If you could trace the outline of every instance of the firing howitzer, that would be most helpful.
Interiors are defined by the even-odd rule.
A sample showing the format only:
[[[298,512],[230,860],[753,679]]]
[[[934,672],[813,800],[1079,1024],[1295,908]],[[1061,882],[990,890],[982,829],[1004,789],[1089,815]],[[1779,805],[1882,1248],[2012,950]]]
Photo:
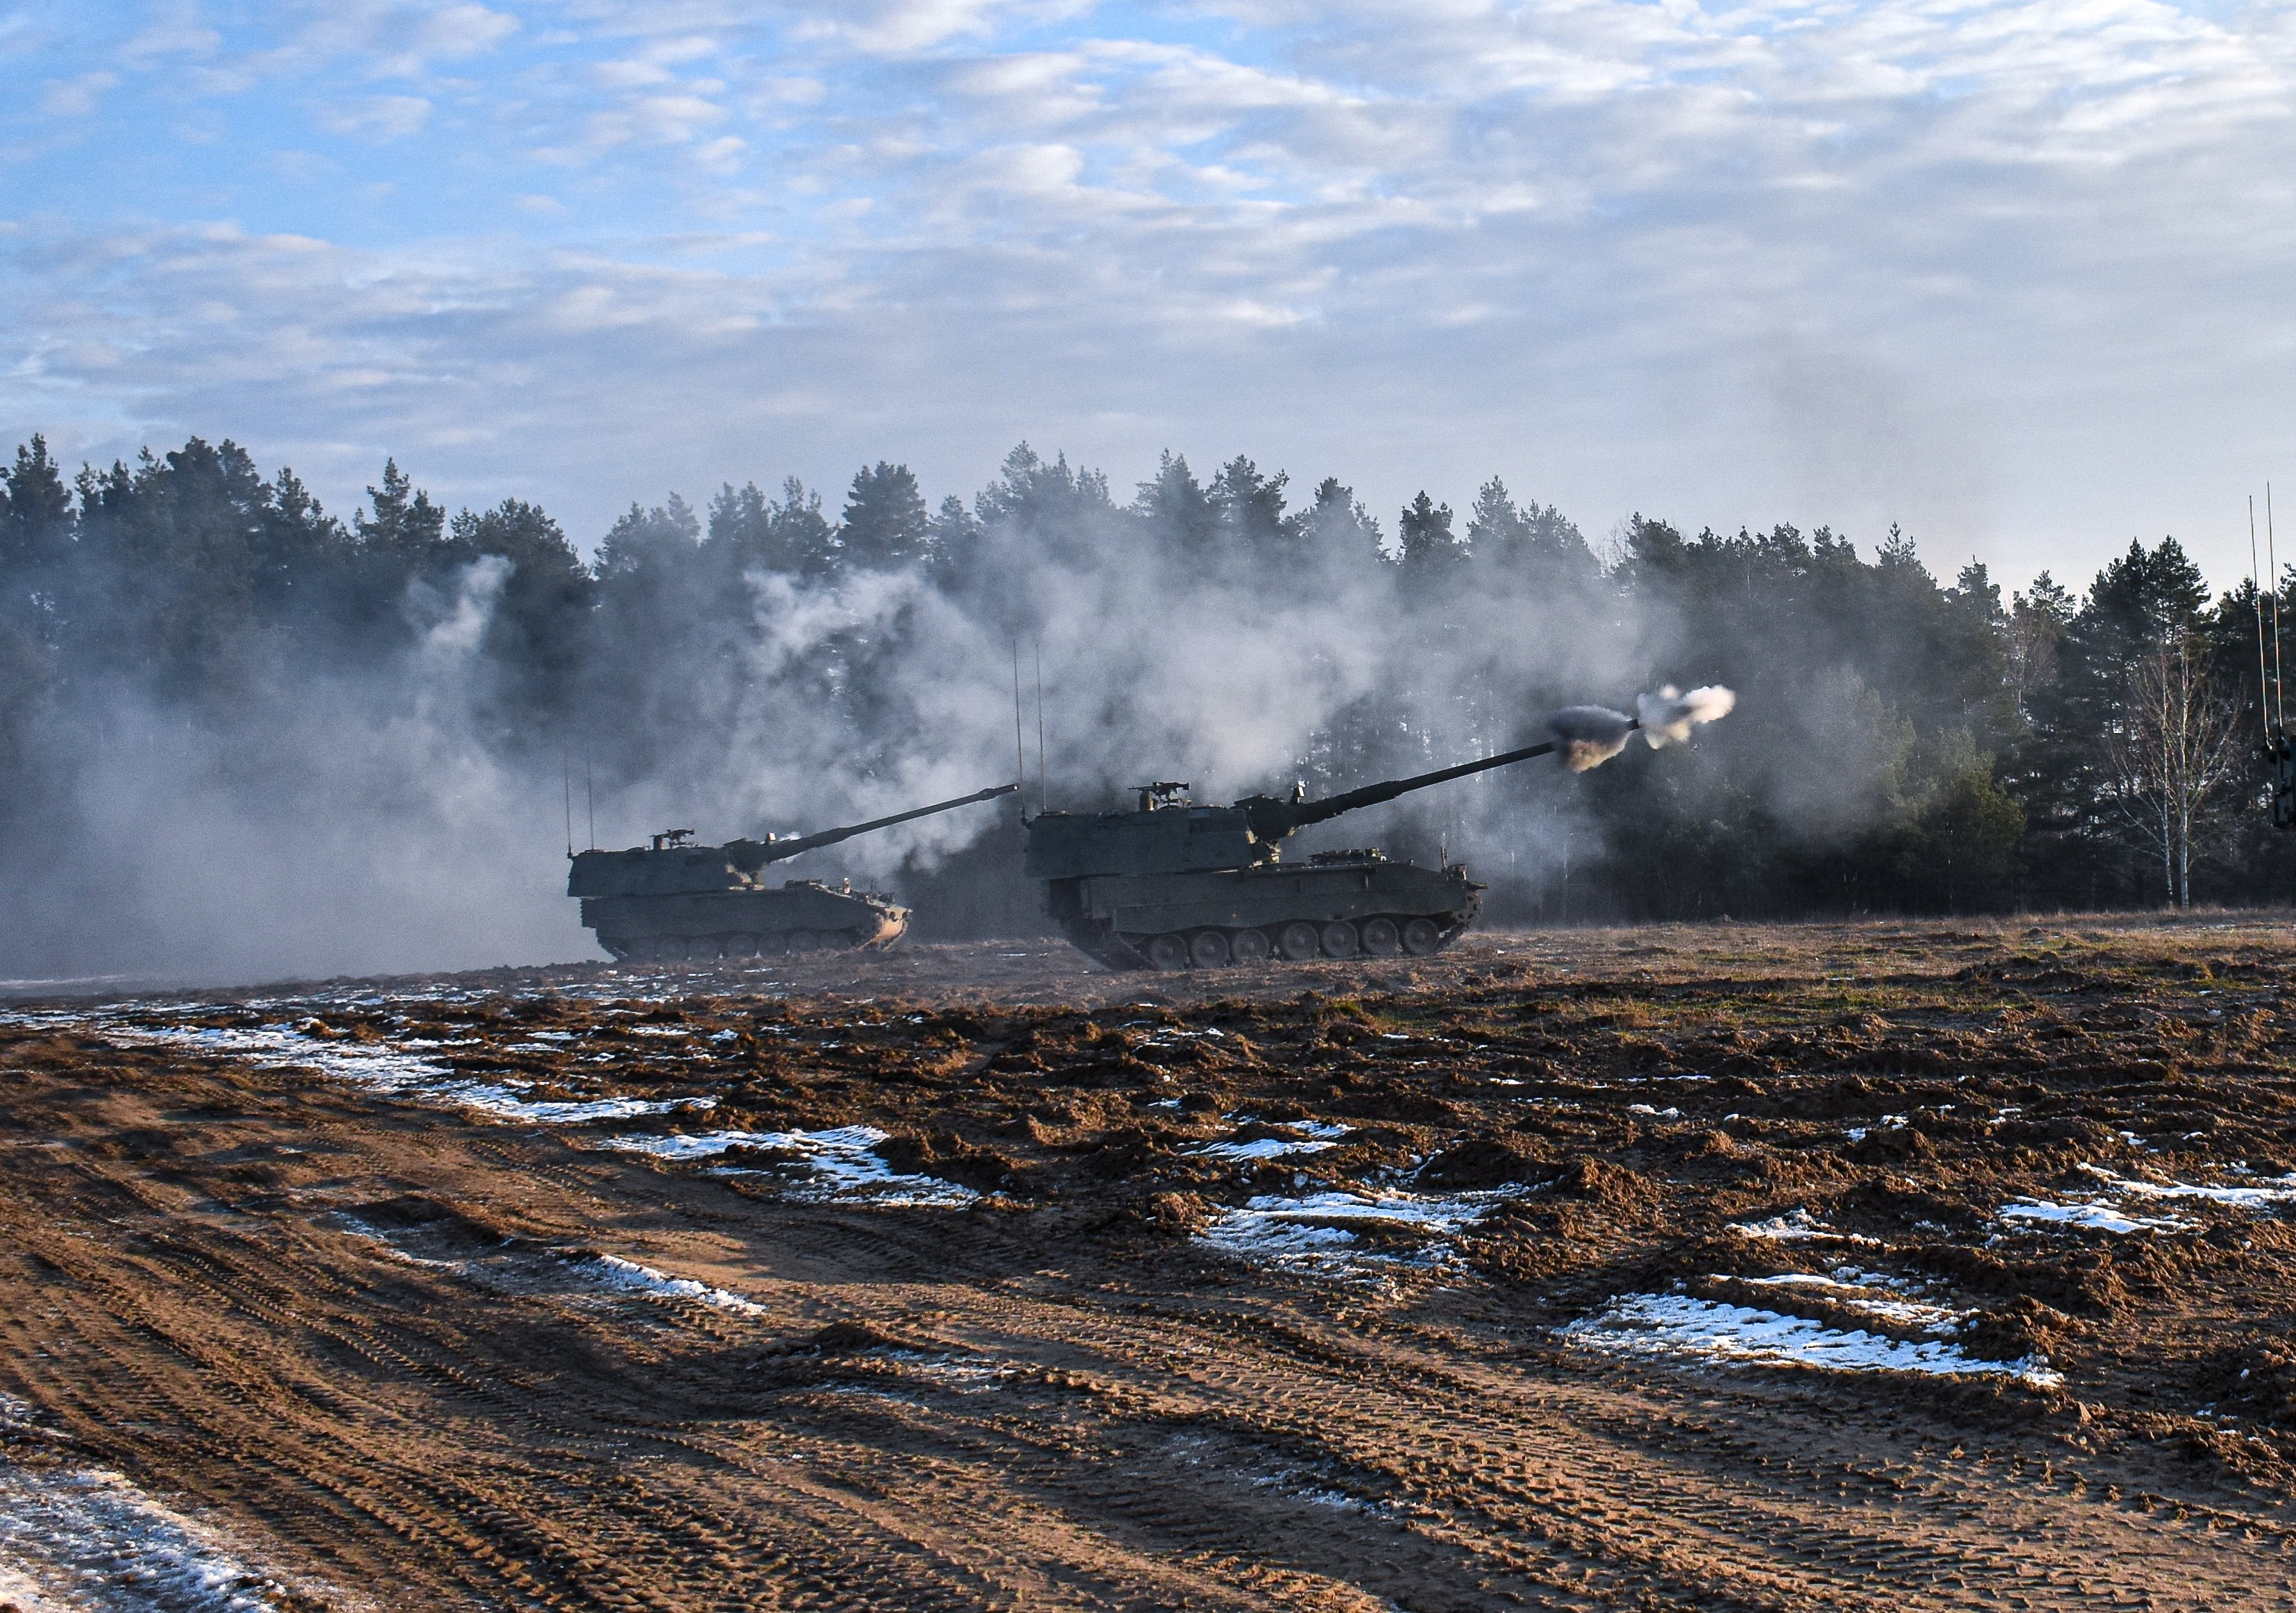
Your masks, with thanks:
[[[1166,780],[1139,786],[1137,811],[1094,813],[1046,812],[1029,820],[1025,870],[1046,884],[1047,911],[1079,949],[1115,967],[1207,967],[1231,961],[1431,953],[1464,931],[1478,909],[1477,886],[1456,864],[1425,869],[1369,850],[1319,853],[1304,867],[1283,864],[1280,843],[1301,828],[1445,782],[1553,753],[1579,771],[1615,756],[1638,729],[1654,747],[1687,741],[1693,728],[1727,713],[1735,696],[1719,687],[1678,693],[1670,687],[1639,700],[1636,717],[1592,706],[1570,707],[1548,719],[1549,739],[1457,765],[1364,786],[1313,802],[1297,786],[1289,798],[1254,794],[1227,805],[1197,803],[1186,784]]]

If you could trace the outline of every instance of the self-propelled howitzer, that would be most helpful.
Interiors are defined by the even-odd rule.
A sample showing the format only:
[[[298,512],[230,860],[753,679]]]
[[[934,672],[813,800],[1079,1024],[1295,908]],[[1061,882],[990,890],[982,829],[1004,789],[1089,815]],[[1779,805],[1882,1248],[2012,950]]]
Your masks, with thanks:
[[[775,955],[832,948],[882,948],[906,933],[910,914],[885,893],[807,880],[768,887],[759,876],[772,864],[866,833],[1010,794],[1019,786],[1010,784],[869,821],[794,837],[736,838],[720,845],[693,845],[691,829],[671,829],[652,836],[652,845],[615,852],[591,850],[572,855],[567,894],[581,899],[581,920],[619,961],[660,962]]]
[[[1726,712],[1734,697],[1717,687],[1679,695],[1672,688],[1642,700],[1637,718],[1589,706],[1554,713],[1549,740],[1420,775],[1376,783],[1317,801],[1254,794],[1226,806],[1195,803],[1185,783],[1160,782],[1139,786],[1136,810],[1097,813],[1045,813],[1027,823],[1027,875],[1046,882],[1047,912],[1078,949],[1111,967],[1173,969],[1284,959],[1432,954],[1463,934],[1477,915],[1482,886],[1447,861],[1437,870],[1391,860],[1376,849],[1315,853],[1304,865],[1283,862],[1280,843],[1303,827],[1454,779],[1554,753],[1578,771],[1615,755],[1636,728],[1655,746],[1686,739],[1690,728]]]

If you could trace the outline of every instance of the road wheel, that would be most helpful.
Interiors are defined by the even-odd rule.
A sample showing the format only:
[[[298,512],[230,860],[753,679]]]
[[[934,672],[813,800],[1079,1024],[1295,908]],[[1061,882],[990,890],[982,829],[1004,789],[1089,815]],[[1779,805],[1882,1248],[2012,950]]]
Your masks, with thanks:
[[[735,934],[723,937],[720,951],[722,956],[728,959],[747,959],[754,957],[758,951],[758,937],[748,934]]]
[[[1429,956],[1437,951],[1442,944],[1442,934],[1438,926],[1424,917],[1412,918],[1402,927],[1401,939],[1405,951],[1415,957]]]
[[[1226,936],[1218,930],[1204,930],[1196,934],[1189,942],[1189,958],[1194,967],[1206,969],[1222,967],[1230,962],[1230,948]]]
[[[1306,961],[1319,956],[1320,938],[1316,926],[1303,921],[1296,921],[1284,926],[1278,939],[1280,948],[1285,959],[1296,962]]]
[[[655,961],[667,964],[683,961],[687,957],[687,942],[685,937],[675,935],[665,935],[655,938],[652,955]]]
[[[1171,971],[1185,968],[1189,959],[1189,949],[1185,941],[1178,934],[1166,934],[1152,937],[1145,949],[1145,955],[1152,967],[1160,970]]]
[[[1360,925],[1360,939],[1364,951],[1369,956],[1384,958],[1396,956],[1402,949],[1397,925],[1390,919],[1379,916],[1366,920]]]
[[[1348,921],[1335,921],[1323,926],[1320,934],[1321,946],[1324,955],[1333,959],[1348,959],[1357,956],[1360,949],[1359,936],[1355,926]]]
[[[1270,941],[1265,933],[1256,928],[1238,931],[1230,940],[1230,952],[1238,964],[1257,964],[1267,960],[1273,950]]]
[[[774,957],[782,955],[788,951],[788,939],[786,932],[768,931],[757,935],[757,954],[761,957]]]
[[[787,951],[793,954],[805,954],[818,951],[821,948],[821,939],[814,931],[800,928],[787,932]]]

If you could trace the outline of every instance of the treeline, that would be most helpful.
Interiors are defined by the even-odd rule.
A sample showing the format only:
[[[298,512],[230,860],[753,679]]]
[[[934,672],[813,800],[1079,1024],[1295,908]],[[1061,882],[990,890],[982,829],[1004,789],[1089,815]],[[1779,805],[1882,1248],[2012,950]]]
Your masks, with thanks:
[[[1422,492],[1387,525],[1333,477],[1304,495],[1240,457],[1202,480],[1175,455],[1126,498],[1102,475],[1018,448],[975,498],[929,501],[906,467],[882,462],[858,472],[835,509],[795,480],[630,507],[583,555],[544,508],[518,500],[448,513],[392,463],[347,521],[227,440],[69,473],[35,437],[0,476],[0,808],[17,851],[132,832],[91,808],[90,760],[121,708],[152,714],[194,753],[205,735],[262,802],[264,768],[295,769],[250,733],[308,704],[365,690],[361,745],[408,722],[455,726],[458,756],[558,786],[576,768],[611,821],[687,810],[724,832],[832,821],[1012,775],[1012,675],[1022,661],[1032,770],[1037,669],[1045,679],[1053,805],[1111,804],[1124,786],[1189,766],[1220,793],[1301,781],[1321,792],[1514,744],[1554,704],[1620,703],[1661,680],[1731,684],[1742,705],[1687,753],[1630,755],[1581,780],[1521,770],[1405,802],[1331,838],[1466,860],[1491,883],[1494,917],[1523,919],[1965,911],[2282,901],[2296,895],[2296,851],[2261,810],[2255,602],[2247,589],[2216,597],[2174,539],[2131,546],[2077,594],[2046,576],[2008,599],[1974,563],[1942,583],[1895,530],[1867,555],[1830,530],[1695,534],[1638,515],[1595,551],[1567,517],[1489,481],[1463,514]],[[1008,931],[1033,921],[1004,837],[974,826],[905,845],[904,888],[949,927]]]

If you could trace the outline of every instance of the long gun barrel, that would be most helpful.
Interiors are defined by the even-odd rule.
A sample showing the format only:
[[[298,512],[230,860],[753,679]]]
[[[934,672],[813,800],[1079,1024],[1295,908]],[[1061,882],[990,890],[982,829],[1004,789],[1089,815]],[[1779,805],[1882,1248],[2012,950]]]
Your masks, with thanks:
[[[866,833],[1014,793],[1020,787],[1016,783],[987,788],[968,795],[855,825],[833,828],[804,836],[760,842],[744,839],[730,842],[726,848],[730,860],[745,873],[753,873],[765,866]]]
[[[1287,802],[1261,797],[1237,803],[1246,811],[1252,833],[1264,843],[1280,840],[1299,829],[1361,808],[1382,803],[1411,792],[1454,779],[1554,753],[1559,742],[1551,740],[1417,776],[1376,783],[1315,802]],[[1628,720],[1629,729],[1641,726],[1637,720]]]

